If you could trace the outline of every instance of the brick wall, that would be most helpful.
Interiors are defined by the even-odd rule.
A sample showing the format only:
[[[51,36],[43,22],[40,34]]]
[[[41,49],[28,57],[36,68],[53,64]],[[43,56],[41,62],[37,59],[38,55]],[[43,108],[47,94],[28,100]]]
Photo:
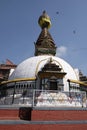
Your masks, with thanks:
[[[31,120],[33,121],[37,120],[36,121],[40,120],[38,121],[48,121],[49,119],[49,121],[53,120],[51,121],[55,120],[53,121],[60,120],[87,120],[87,110],[32,110],[30,115],[29,111],[25,114],[27,114],[28,117],[28,115],[31,116]],[[0,109],[0,120],[3,119],[9,119],[13,118],[12,119],[14,118],[19,119],[19,109]]]
[[[3,120],[10,119],[19,119],[19,115],[18,117],[19,113],[19,110],[15,109],[0,109],[0,120],[5,119]]]
[[[81,109],[75,110],[45,110],[35,109],[31,110],[31,114],[27,113],[27,114],[31,115],[31,120],[26,120],[28,121],[23,120],[20,120],[19,117],[19,109],[0,109],[0,130],[10,130],[8,129],[17,130],[87,130],[87,110],[79,110]]]
[[[32,113],[32,120],[44,120],[42,121],[47,120],[87,120],[87,111],[85,110],[81,111],[83,110],[33,110]]]

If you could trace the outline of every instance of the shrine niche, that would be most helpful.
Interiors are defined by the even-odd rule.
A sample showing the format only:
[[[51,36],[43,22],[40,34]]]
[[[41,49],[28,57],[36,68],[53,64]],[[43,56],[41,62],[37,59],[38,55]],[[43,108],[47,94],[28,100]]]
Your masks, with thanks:
[[[54,76],[57,78],[62,78],[67,74],[65,72],[61,71],[63,69],[58,66],[60,65],[56,65],[54,62],[53,64],[51,60],[53,59],[50,59],[49,63],[45,64],[41,71],[38,72],[38,76],[41,78],[48,78]]]
[[[61,88],[64,89],[62,88],[63,84],[62,82],[61,84],[61,80],[63,83],[63,77],[67,74],[64,72],[62,72],[62,68],[59,67],[59,65],[57,65],[54,63],[52,63],[52,58],[50,58],[50,61],[46,64],[44,66],[41,71],[38,72],[38,75],[41,81],[41,86],[44,86],[40,88],[42,89],[43,87],[44,89],[53,90],[61,90]],[[42,85],[43,84],[45,85]],[[60,86],[62,87],[59,87]]]

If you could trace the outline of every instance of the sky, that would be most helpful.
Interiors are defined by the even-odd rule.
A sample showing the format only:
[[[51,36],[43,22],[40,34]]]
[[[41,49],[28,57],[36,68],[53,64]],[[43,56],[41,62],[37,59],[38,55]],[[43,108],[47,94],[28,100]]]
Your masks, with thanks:
[[[49,15],[51,19],[52,25],[49,31],[53,38],[57,47],[57,52],[56,56],[57,56],[63,59],[70,64],[73,68],[77,68],[82,71],[83,74],[87,76],[87,58],[86,60],[87,52],[87,0],[37,0],[0,0],[0,64],[5,63],[6,59],[10,59],[13,63],[18,65],[20,63],[24,60],[30,57],[34,56],[35,46],[34,48],[34,43],[37,39],[41,31],[41,29],[38,24],[38,19],[44,10],[46,10],[47,14]]]

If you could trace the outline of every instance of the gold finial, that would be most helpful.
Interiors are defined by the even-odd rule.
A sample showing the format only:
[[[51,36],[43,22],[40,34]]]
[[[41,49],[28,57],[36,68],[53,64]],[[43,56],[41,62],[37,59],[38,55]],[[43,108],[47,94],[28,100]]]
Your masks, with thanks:
[[[47,15],[46,11],[43,11],[43,13],[40,17],[38,21],[39,24],[42,29],[45,28],[49,29],[51,25],[51,21],[49,16]]]

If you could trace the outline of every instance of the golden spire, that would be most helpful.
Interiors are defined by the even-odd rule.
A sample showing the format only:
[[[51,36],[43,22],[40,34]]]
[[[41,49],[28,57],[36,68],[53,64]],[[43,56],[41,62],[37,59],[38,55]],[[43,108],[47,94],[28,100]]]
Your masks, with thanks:
[[[51,35],[48,30],[49,29],[51,25],[51,21],[49,16],[47,15],[45,11],[43,13],[39,18],[38,22],[40,26],[42,29],[40,34],[35,44],[35,56],[42,55],[55,55],[56,53],[56,47],[53,39]]]
[[[46,11],[43,11],[43,13],[39,18],[38,22],[40,26],[43,30],[45,28],[49,29],[51,25],[51,21],[49,16],[47,15]]]

